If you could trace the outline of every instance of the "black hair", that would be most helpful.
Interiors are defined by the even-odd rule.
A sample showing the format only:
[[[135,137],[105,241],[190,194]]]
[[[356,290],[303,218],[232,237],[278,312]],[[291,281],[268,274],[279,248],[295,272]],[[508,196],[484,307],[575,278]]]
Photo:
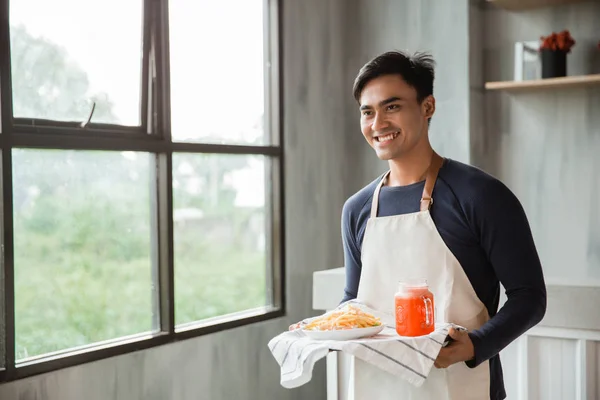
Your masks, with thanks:
[[[417,93],[417,101],[420,103],[428,96],[433,94],[434,72],[435,62],[430,54],[419,52],[411,56],[403,52],[397,51],[392,51],[381,54],[370,61],[361,68],[354,82],[353,89],[354,97],[358,102],[365,86],[372,80],[384,75],[400,75],[406,83],[415,89]]]

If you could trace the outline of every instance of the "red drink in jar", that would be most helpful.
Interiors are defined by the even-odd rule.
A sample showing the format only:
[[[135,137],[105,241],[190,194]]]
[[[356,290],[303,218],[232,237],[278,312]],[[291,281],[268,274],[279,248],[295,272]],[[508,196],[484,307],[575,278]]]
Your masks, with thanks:
[[[395,297],[395,306],[396,330],[399,335],[412,337],[426,335],[434,331],[434,300],[433,295],[429,290],[426,280],[416,280],[414,281],[400,282]]]

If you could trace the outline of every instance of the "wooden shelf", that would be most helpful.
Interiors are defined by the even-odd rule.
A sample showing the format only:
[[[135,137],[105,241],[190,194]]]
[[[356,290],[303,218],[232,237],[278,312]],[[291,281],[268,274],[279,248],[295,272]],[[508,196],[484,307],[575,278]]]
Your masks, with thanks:
[[[527,10],[551,6],[555,6],[559,5],[579,3],[591,0],[487,0],[488,4],[492,4],[504,9],[512,11],[518,11]]]
[[[485,85],[486,90],[524,91],[531,90],[568,88],[600,85],[600,74],[594,74],[596,75],[573,76],[522,81],[511,81],[487,82]]]

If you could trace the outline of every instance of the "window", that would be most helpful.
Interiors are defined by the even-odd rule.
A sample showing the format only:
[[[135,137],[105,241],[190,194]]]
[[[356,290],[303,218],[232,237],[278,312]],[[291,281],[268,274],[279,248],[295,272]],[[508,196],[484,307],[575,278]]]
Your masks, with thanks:
[[[175,141],[196,141],[216,143],[262,144],[269,141],[263,128],[264,114],[264,86],[263,9],[256,6],[261,0],[205,1],[170,0],[171,76],[172,134]],[[205,115],[197,129],[189,129],[197,124],[198,115]]]
[[[11,0],[10,5],[10,32],[13,114],[15,118],[43,119],[82,122],[90,116],[92,104],[96,103],[94,122],[135,126],[140,124],[140,98],[143,32],[142,28],[143,0],[107,0],[99,2],[70,0]]]
[[[270,299],[266,296],[267,276],[267,255],[265,205],[265,156],[186,154],[176,153],[173,157],[174,254],[175,258],[175,323],[179,325],[222,315],[270,305]]]
[[[12,154],[13,166],[13,197],[16,359],[20,360],[53,352],[152,330],[151,288],[150,181],[150,156],[145,153],[15,149]]]
[[[101,3],[71,0],[11,0],[7,20],[0,19],[0,73],[2,225],[3,258],[0,267],[0,382],[234,327],[283,315],[282,204],[282,157],[278,109],[277,0],[236,0],[228,3],[167,0],[106,1]]]

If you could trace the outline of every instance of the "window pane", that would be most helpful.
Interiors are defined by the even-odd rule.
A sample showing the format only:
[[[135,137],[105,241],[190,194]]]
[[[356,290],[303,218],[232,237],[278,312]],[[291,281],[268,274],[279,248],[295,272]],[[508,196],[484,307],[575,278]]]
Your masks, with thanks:
[[[263,12],[263,0],[202,1],[170,0],[170,33],[172,136],[174,141],[197,141],[214,143],[257,144],[268,142],[263,130],[264,108]]]
[[[13,153],[13,190],[15,246],[15,307],[17,360],[33,356],[133,334],[152,331],[152,314],[150,186],[150,156],[144,153],[15,149]]]
[[[263,156],[186,154],[175,154],[173,160],[173,185],[175,264],[175,317],[177,325],[267,305],[266,275],[267,267],[266,254],[267,248],[265,209],[265,161]]]
[[[96,106],[92,122],[110,123],[135,126],[140,124],[140,95],[142,44],[142,21],[143,11],[142,0],[109,0],[99,1],[77,0],[10,0],[11,55],[14,117],[37,118],[66,121],[86,121],[95,100]]]

